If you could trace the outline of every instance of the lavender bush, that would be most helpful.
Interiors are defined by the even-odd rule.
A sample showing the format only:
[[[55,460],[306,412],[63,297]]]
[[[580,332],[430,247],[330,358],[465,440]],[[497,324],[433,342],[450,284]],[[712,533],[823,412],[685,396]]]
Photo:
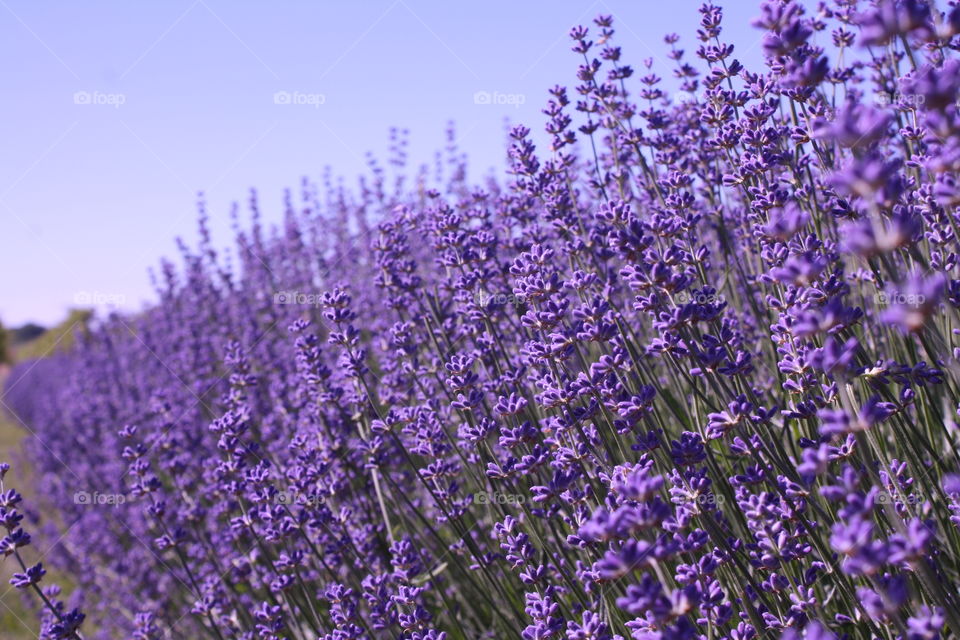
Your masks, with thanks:
[[[842,0],[809,10],[797,2],[775,0],[759,8],[767,71],[746,70],[722,37],[720,8],[703,5],[694,62],[674,34],[664,38],[681,92],[669,96],[648,59],[638,71],[624,63],[610,16],[572,30],[573,51],[582,58],[573,89],[555,86],[545,109],[550,148],[538,151],[524,126],[511,130],[510,172],[503,181],[470,186],[458,149],[437,172],[404,178],[404,136],[395,135],[390,169],[377,167],[358,193],[309,183],[287,201],[283,227],[264,229],[253,197],[251,227],[236,223],[236,256],[218,256],[201,213],[201,243],[155,275],[159,305],[140,315],[105,319],[70,352],[13,373],[7,401],[37,435],[29,445],[54,536],[64,535],[53,560],[78,581],[77,595],[98,638],[337,639],[447,640],[504,638],[752,640],[759,637],[925,639],[960,635],[960,456],[955,418],[960,398],[960,278],[957,274],[960,135],[959,9],[911,0],[864,5]]]

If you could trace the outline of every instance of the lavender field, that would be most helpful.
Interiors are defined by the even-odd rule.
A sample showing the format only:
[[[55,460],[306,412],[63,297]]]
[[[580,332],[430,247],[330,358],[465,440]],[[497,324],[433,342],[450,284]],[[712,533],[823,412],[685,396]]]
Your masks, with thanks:
[[[410,165],[404,131],[391,134],[390,154],[357,189],[332,180],[305,181],[287,194],[281,226],[264,223],[261,212],[281,205],[254,197],[233,216],[233,249],[225,253],[210,221],[227,214],[200,204],[198,245],[185,243],[152,274],[156,303],[142,312],[102,314],[73,336],[73,346],[15,365],[6,382],[7,417],[25,430],[24,486],[0,486],[3,564],[12,587],[30,600],[43,639],[492,640],[929,640],[960,637],[960,189],[960,5],[914,0],[765,1],[752,11],[765,67],[747,67],[717,5],[702,5],[699,24],[680,24],[658,44],[665,66],[625,43],[616,18],[602,13],[569,31],[570,73],[527,94],[544,97],[542,117],[509,129],[509,169],[484,181],[468,179],[469,148],[450,148],[434,170]],[[550,145],[536,144],[533,130],[546,129]]]

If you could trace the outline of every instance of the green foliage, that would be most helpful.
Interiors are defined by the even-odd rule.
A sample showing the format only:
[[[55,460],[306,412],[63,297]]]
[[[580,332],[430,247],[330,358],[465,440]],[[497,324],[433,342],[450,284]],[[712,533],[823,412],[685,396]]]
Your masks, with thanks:
[[[36,359],[48,356],[55,352],[69,350],[73,345],[78,332],[87,332],[92,315],[92,311],[85,309],[74,309],[69,312],[67,318],[59,324],[44,332],[38,337],[27,343],[17,347],[13,355],[16,361]]]

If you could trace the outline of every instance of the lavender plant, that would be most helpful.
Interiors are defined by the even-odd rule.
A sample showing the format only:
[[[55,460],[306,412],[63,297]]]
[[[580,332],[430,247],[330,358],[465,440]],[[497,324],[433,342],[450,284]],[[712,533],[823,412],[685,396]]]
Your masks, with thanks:
[[[550,148],[538,151],[526,126],[511,131],[508,176],[471,186],[461,152],[453,144],[435,176],[423,169],[406,181],[405,136],[395,132],[391,161],[353,194],[329,179],[288,196],[283,225],[266,229],[254,194],[248,228],[235,215],[236,255],[215,252],[202,206],[199,247],[180,246],[182,267],[166,261],[154,279],[159,303],[141,315],[104,318],[72,351],[13,373],[7,401],[36,434],[29,446],[41,493],[66,530],[55,561],[78,580],[78,598],[101,638],[334,639],[458,640],[488,638],[595,640],[754,640],[762,637],[924,640],[960,635],[960,454],[955,419],[960,401],[960,278],[957,273],[960,136],[959,8],[914,0],[820,2],[814,10],[788,0],[768,0],[759,8],[766,70],[746,70],[723,37],[721,8],[704,4],[692,57],[675,34],[664,38],[673,70],[625,64],[610,16],[571,30],[577,85],[551,88],[545,110]],[[672,73],[681,88],[674,96],[662,88],[662,73]]]
[[[32,537],[23,527],[24,514],[20,512],[22,497],[16,490],[5,487],[3,481],[11,466],[6,463],[0,463],[0,526],[6,534],[0,541],[0,551],[5,559],[11,558],[16,564],[17,571],[12,576],[9,581],[13,588],[31,593],[41,604],[41,637],[53,640],[82,640],[79,629],[86,616],[76,608],[67,612],[65,603],[58,599],[61,590],[55,583],[41,589],[40,584],[46,572],[41,561],[28,566],[21,549],[31,545]]]

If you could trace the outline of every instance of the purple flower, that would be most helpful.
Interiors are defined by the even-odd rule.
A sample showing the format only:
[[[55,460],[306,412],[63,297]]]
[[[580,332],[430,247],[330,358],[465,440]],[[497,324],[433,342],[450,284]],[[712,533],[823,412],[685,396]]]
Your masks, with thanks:
[[[915,30],[923,28],[930,29],[927,24],[930,17],[930,8],[924,0],[879,0],[876,7],[866,12],[860,17],[861,37],[861,45],[866,46],[875,46],[885,44],[895,37],[908,34]]]
[[[814,133],[818,137],[831,140],[843,147],[858,149],[865,149],[879,140],[885,135],[892,121],[892,116],[887,112],[875,109],[869,106],[853,102],[847,102],[835,115],[832,121],[822,120],[818,123]]]
[[[946,277],[941,273],[935,273],[929,276],[914,273],[902,284],[889,290],[885,297],[889,305],[882,314],[883,321],[896,326],[905,332],[917,332],[922,330],[942,300],[946,287]]]

